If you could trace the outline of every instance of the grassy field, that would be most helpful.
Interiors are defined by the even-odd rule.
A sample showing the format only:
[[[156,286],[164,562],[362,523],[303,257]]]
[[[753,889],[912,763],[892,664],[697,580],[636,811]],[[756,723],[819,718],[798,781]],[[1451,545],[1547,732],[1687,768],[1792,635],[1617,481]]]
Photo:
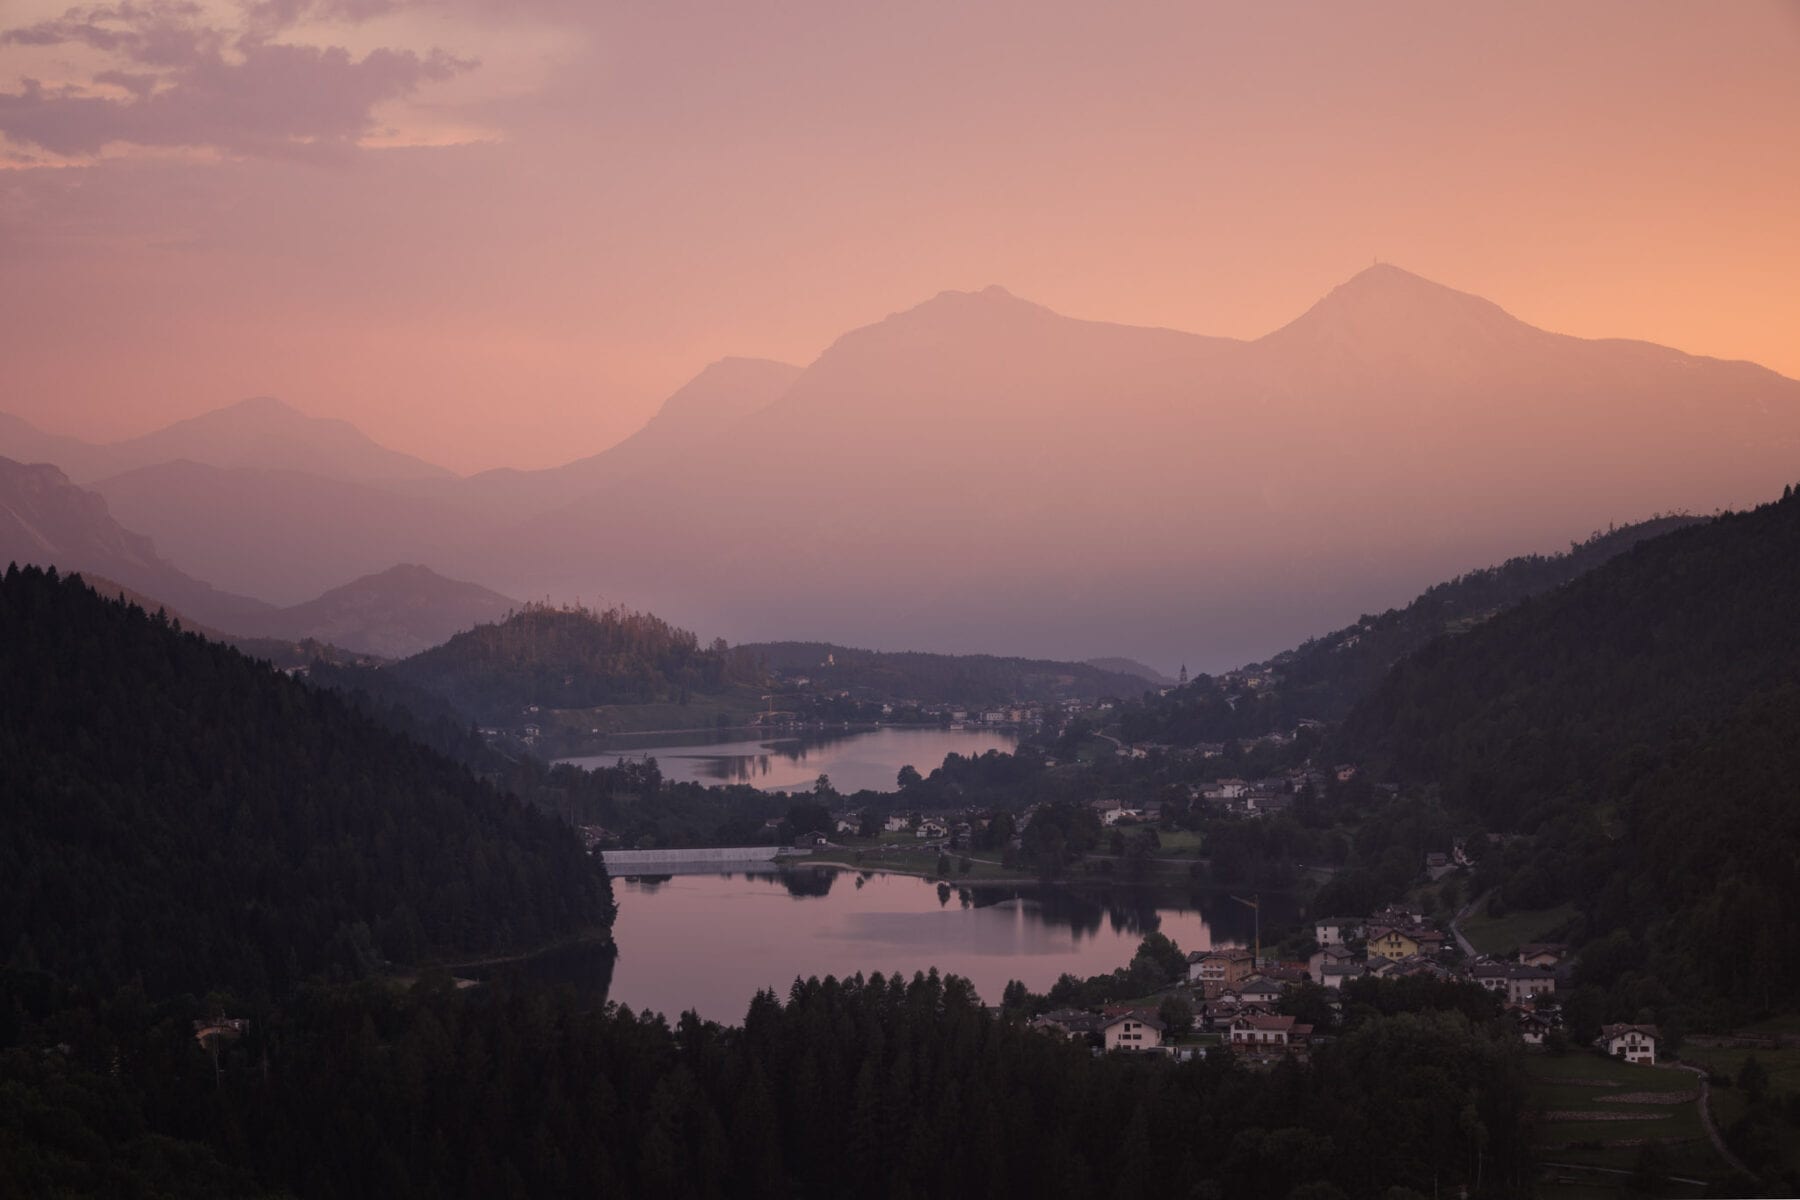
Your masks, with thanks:
[[[662,731],[709,731],[725,726],[734,727],[746,725],[765,707],[759,690],[745,685],[736,686],[717,694],[692,693],[687,704],[673,702],[606,706],[587,709],[557,710],[544,714],[559,736],[573,741],[598,735]]]
[[[1155,852],[1159,857],[1188,856],[1199,856],[1203,839],[1198,832],[1187,830],[1181,831],[1157,831],[1161,847]]]
[[[1479,909],[1462,923],[1463,932],[1480,952],[1490,955],[1503,955],[1526,943],[1542,941],[1573,918],[1576,913],[1572,905],[1563,905],[1552,909],[1542,910],[1516,910],[1498,918],[1488,917]]]
[[[1541,1159],[1629,1173],[1636,1166],[1642,1140],[1662,1141],[1673,1174],[1704,1179],[1722,1179],[1724,1168],[1706,1138],[1698,1109],[1699,1080],[1689,1072],[1629,1064],[1590,1053],[1576,1051],[1560,1058],[1536,1051],[1527,1058],[1531,1106],[1539,1115],[1533,1135]],[[1575,1197],[1619,1195],[1629,1176],[1553,1170],[1539,1194],[1569,1200]],[[1699,1195],[1700,1190],[1675,1188],[1670,1195]],[[1628,1114],[1633,1120],[1608,1119],[1607,1114]]]
[[[1680,1060],[1705,1068],[1716,1076],[1732,1077],[1734,1086],[1715,1083],[1710,1092],[1713,1121],[1723,1132],[1744,1115],[1750,1104],[1735,1082],[1746,1059],[1752,1055],[1768,1074],[1768,1090],[1771,1095],[1800,1092],[1800,1047],[1783,1047],[1775,1049],[1753,1049],[1701,1046],[1689,1041],[1682,1044]],[[1793,1033],[1794,1017],[1784,1017],[1739,1032],[1747,1035]],[[1787,1162],[1790,1167],[1800,1167],[1800,1145],[1789,1144],[1787,1148]]]

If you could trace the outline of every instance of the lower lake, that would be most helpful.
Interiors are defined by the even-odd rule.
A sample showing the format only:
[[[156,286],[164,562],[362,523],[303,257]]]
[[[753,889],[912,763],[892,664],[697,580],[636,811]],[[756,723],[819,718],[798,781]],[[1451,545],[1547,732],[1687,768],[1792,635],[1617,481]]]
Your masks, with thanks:
[[[666,780],[707,784],[747,784],[766,790],[791,790],[810,787],[821,773],[829,776],[834,787],[845,795],[861,790],[894,791],[899,768],[910,764],[927,776],[951,753],[976,756],[992,749],[1010,753],[1018,743],[1016,734],[995,730],[951,730],[932,727],[882,727],[838,733],[804,733],[748,739],[739,734],[726,741],[716,734],[619,736],[611,737],[607,752],[558,760],[584,767],[611,766],[621,758],[636,760],[653,757]]]
[[[756,990],[773,987],[783,997],[796,977],[938,970],[970,978],[985,1003],[998,1004],[1007,981],[1019,978],[1034,991],[1046,991],[1065,971],[1084,977],[1127,965],[1144,934],[1160,930],[1185,952],[1221,944],[1250,944],[1254,914],[1219,892],[1189,893],[1147,889],[988,884],[953,886],[944,898],[935,882],[911,876],[799,866],[778,872],[615,878],[617,952],[551,953],[528,965],[529,974],[607,988],[607,996],[636,1010],[658,1010],[671,1020],[690,1007],[706,1018],[728,1023],[741,1021]],[[1266,919],[1293,914],[1287,898],[1264,897]]]

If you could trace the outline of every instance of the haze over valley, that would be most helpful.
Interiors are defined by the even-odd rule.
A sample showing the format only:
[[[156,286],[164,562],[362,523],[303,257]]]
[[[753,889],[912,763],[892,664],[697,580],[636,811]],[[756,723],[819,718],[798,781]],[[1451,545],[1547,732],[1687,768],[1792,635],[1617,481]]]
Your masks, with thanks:
[[[455,476],[269,399],[251,400],[126,443],[98,447],[35,432],[15,418],[0,429],[0,454],[25,460],[51,454],[174,567],[223,591],[281,608],[405,561],[512,596],[628,603],[732,640],[813,638],[893,649],[1012,653],[1068,659],[1122,652],[1171,671],[1182,662],[1213,671],[1255,660],[1363,612],[1387,607],[1434,580],[1662,512],[1715,512],[1781,487],[1800,448],[1800,384],[1750,363],[1719,362],[1640,342],[1580,340],[1535,329],[1482,300],[1383,264],[1360,272],[1284,327],[1252,342],[1068,319],[997,288],[941,296],[842,337],[806,368],[740,358],[708,366],[641,430],[616,446],[552,469]]]
[[[12,0],[0,5],[0,1198],[878,1200],[1622,1200],[1800,1196],[1800,155],[1800,8],[1785,0],[1226,5],[1062,0],[595,4],[482,0]]]

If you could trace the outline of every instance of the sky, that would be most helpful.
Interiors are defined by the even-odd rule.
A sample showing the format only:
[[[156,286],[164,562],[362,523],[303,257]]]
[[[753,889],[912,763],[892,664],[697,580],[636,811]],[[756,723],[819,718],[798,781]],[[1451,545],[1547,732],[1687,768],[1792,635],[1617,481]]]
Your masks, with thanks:
[[[807,363],[841,334],[938,293],[996,284],[1069,315],[1251,338],[1278,327],[1375,258],[1491,299],[1534,325],[1584,336],[1635,337],[1800,374],[1800,2],[1520,2],[1120,3],[811,0],[697,4],[673,0],[136,0],[71,8],[64,0],[0,0],[0,408],[47,429],[105,441],[265,393],[457,470],[553,465],[616,443],[708,362],[733,353]]]

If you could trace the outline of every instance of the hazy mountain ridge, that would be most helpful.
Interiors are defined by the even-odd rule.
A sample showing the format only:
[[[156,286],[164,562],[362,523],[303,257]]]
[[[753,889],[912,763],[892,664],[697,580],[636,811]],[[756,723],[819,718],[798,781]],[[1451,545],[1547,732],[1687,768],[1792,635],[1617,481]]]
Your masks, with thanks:
[[[1781,487],[1800,448],[1800,384],[1750,364],[1700,358],[1645,343],[1575,338],[1536,329],[1489,302],[1384,265],[1360,273],[1283,327],[1250,342],[1073,319],[995,289],[947,293],[841,337],[806,369],[753,360],[722,360],[685,387],[636,435],[610,450],[550,471],[344,484],[304,472],[163,465],[105,480],[101,487],[182,568],[274,603],[296,604],[331,582],[414,561],[506,594],[566,600],[600,595],[748,642],[801,634],[840,643],[929,645],[949,652],[1111,653],[1214,670],[1263,657],[1355,612],[1380,611],[1436,581],[1653,510],[1715,511]]]
[[[202,623],[223,628],[268,610],[262,602],[226,593],[186,574],[160,556],[150,539],[122,528],[112,515],[103,496],[73,485],[61,470],[48,464],[25,465],[0,457],[0,561],[26,563],[93,572],[160,601]]]
[[[401,564],[330,590],[310,601],[273,612],[248,624],[245,632],[324,641],[387,658],[402,658],[441,643],[474,626],[497,621],[519,606],[518,602],[472,583],[448,579],[418,564]]]
[[[1212,669],[1261,658],[1354,611],[1379,611],[1434,581],[1655,510],[1707,511],[1780,488],[1800,447],[1800,384],[1750,365],[1706,360],[1639,343],[1582,340],[1536,329],[1484,301],[1385,266],[1361,273],[1286,327],[1250,343],[1073,320],[996,290],[948,294],[841,338],[723,452],[694,457],[683,487],[650,495],[608,489],[511,531],[495,555],[523,594],[589,594],[600,585],[685,623],[739,634],[800,628],[834,642],[900,642],[963,651],[1095,646]],[[549,546],[588,545],[606,565],[604,581],[578,556],[551,556]]]
[[[184,459],[224,469],[248,467],[302,471],[341,480],[386,481],[451,476],[451,472],[418,458],[381,446],[344,419],[311,417],[272,397],[252,397],[133,438],[101,444],[45,433],[13,415],[0,420],[0,453],[57,463],[77,483],[91,483],[103,477]]]

